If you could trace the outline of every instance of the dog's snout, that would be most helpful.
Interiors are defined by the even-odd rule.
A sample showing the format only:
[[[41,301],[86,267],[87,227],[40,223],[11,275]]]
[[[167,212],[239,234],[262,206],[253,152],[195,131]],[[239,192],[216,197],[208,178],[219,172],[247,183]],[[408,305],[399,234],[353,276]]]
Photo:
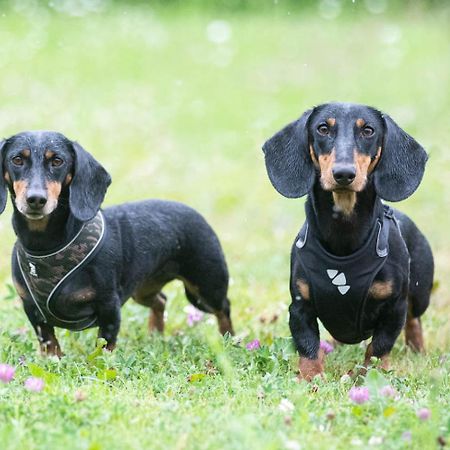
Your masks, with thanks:
[[[352,183],[356,176],[356,168],[352,165],[346,165],[344,166],[335,166],[332,171],[334,179],[339,185],[344,186],[348,185]]]
[[[47,196],[42,192],[29,192],[26,199],[27,203],[30,208],[34,210],[38,210],[43,208],[47,202]]]

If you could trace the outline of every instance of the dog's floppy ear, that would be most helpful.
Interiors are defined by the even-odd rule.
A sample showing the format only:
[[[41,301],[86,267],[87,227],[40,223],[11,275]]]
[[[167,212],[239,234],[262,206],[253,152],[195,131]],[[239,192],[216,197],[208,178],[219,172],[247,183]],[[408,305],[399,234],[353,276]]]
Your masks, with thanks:
[[[0,165],[1,169],[0,178],[0,215],[4,210],[6,205],[7,199],[7,188],[4,177],[3,168],[4,155],[4,151],[3,149],[6,142],[6,140],[2,140],[1,142],[0,140]]]
[[[309,109],[299,119],[291,123],[277,133],[263,145],[263,149],[265,156],[266,168],[271,182],[277,191],[284,196],[290,198],[296,198],[304,196],[313,186],[315,175],[315,169],[308,148],[308,135],[307,124],[310,116],[313,110]]]
[[[388,115],[383,115],[385,126],[384,140],[381,155],[380,161],[374,172],[374,181],[377,194],[382,198],[389,201],[400,201],[410,196],[418,187],[422,179],[428,157],[426,152],[420,144],[398,126]]]
[[[85,221],[92,219],[98,211],[104,198],[107,189],[111,182],[111,178],[107,171],[86,151],[76,142],[71,142],[75,157],[73,178],[70,185],[69,202],[70,209],[72,213],[78,220]]]

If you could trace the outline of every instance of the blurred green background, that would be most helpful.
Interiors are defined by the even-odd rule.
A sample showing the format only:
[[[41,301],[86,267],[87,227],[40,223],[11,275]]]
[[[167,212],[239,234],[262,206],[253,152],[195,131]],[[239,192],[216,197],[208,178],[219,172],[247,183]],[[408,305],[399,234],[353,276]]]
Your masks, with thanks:
[[[392,448],[422,448],[444,430],[449,408],[440,403],[440,369],[449,350],[450,238],[449,71],[450,67],[449,2],[384,0],[257,1],[180,0],[147,2],[91,0],[0,1],[0,136],[6,137],[25,129],[54,129],[79,142],[107,168],[113,179],[104,206],[152,197],[179,200],[197,208],[214,227],[223,244],[231,275],[230,294],[235,329],[245,342],[258,336],[266,346],[257,355],[231,345],[223,354],[221,342],[214,342],[215,326],[206,321],[194,329],[187,329],[183,290],[176,282],[165,290],[169,297],[167,340],[146,337],[147,310],[131,302],[125,305],[118,349],[107,362],[119,371],[116,383],[100,384],[97,373],[85,356],[94,346],[96,332],[57,333],[68,356],[60,362],[42,360],[36,354],[37,343],[15,294],[10,292],[10,252],[15,239],[10,223],[11,204],[0,218],[0,333],[2,361],[18,366],[19,379],[14,386],[0,387],[2,425],[0,431],[4,448],[103,448],[137,448],[145,443],[147,448],[279,448],[286,436],[300,434],[309,448],[348,448],[355,435],[368,440],[373,430],[393,436]],[[288,368],[276,337],[289,337],[287,318],[290,245],[304,219],[303,200],[287,200],[275,192],[266,175],[261,147],[265,140],[312,105],[329,101],[345,101],[369,104],[388,113],[429,151],[430,158],[422,185],[412,197],[398,206],[413,218],[431,242],[435,254],[437,288],[423,322],[429,356],[417,358],[406,352],[399,339],[394,355],[392,382],[404,395],[397,415],[389,423],[374,405],[368,424],[348,406],[347,387],[340,384],[340,376],[362,359],[362,349],[348,346],[333,353],[327,370],[329,381],[317,396],[308,386],[294,384],[295,357],[287,352],[292,364]],[[21,377],[27,376],[31,360],[60,376],[44,397],[31,397],[21,387]],[[207,378],[199,387],[190,386],[186,377],[204,369],[205,359],[212,359],[225,375]],[[434,419],[427,425],[418,423],[412,408],[425,401],[432,394]],[[284,395],[299,406],[292,429],[277,408]],[[338,426],[319,431],[329,407],[338,412]],[[411,427],[417,447],[403,447],[402,432]],[[74,407],[74,390],[88,391],[89,400]],[[163,436],[156,447],[152,433]]]

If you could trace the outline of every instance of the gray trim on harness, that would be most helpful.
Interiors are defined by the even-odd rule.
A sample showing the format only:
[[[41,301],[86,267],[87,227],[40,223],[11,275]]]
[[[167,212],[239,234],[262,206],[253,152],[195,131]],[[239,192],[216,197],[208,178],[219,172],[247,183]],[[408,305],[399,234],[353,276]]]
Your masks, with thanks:
[[[48,322],[46,317],[42,311],[33,293],[33,292],[28,283],[27,278],[24,273],[21,266],[18,252],[16,252],[16,257],[20,272],[21,272],[22,277],[24,280],[28,290],[33,300],[33,301],[41,314],[44,320],[44,322]]]
[[[303,248],[306,243],[308,235],[309,225],[307,221],[306,223],[306,227],[305,232],[303,237],[299,237],[299,238],[296,242],[296,247],[300,249],[301,248]]]

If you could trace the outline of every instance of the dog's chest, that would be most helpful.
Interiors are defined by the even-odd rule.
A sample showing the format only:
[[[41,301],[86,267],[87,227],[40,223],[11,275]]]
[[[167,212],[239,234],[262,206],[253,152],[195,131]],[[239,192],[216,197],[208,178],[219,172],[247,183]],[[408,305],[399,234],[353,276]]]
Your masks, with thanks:
[[[92,259],[100,248],[103,241],[105,227],[103,217],[100,213],[90,221],[86,222],[78,234],[64,247],[52,253],[43,255],[39,254],[31,254],[24,249],[20,242],[16,244],[15,253],[21,274],[25,282],[27,290],[45,322],[49,322],[57,326],[72,329],[82,329],[93,325],[96,321],[92,308],[89,304],[95,299],[96,291],[90,286],[82,285],[74,286],[73,279],[82,267]]]
[[[388,245],[390,218],[381,218],[375,225],[365,245],[353,254],[345,257],[337,257],[325,251],[315,236],[309,235],[307,223],[301,230],[296,246],[297,257],[309,289],[310,300],[313,304],[318,317],[327,329],[337,340],[347,343],[356,343],[368,338],[374,330],[364,329],[362,322],[369,290],[377,273],[381,270],[385,263],[389,250]]]

